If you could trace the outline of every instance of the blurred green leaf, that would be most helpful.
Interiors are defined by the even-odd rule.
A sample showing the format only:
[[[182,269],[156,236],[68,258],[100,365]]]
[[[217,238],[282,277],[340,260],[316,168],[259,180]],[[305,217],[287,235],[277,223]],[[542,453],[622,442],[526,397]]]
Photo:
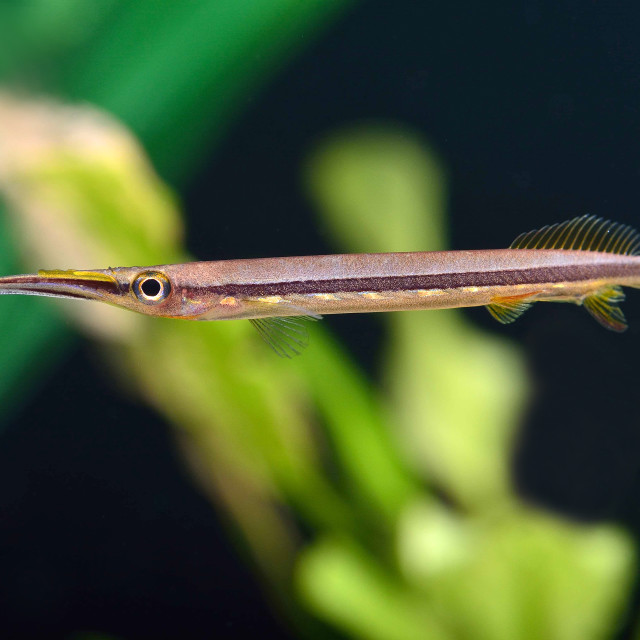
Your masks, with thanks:
[[[372,511],[380,526],[386,521],[378,519],[381,513],[392,522],[417,489],[414,477],[404,467],[390,432],[383,405],[378,401],[374,390],[357,369],[346,362],[344,354],[337,344],[321,331],[320,327],[313,327],[313,344],[303,356],[292,363],[304,377],[314,402],[323,418],[333,449],[334,454],[347,476],[345,489],[354,494],[354,499],[361,507],[364,513]]]
[[[12,1],[0,3],[0,76],[2,80],[34,87],[40,90],[52,90],[63,62],[67,57],[68,52],[86,44],[108,18],[110,13],[123,1],[119,0],[65,0],[61,2],[54,0],[30,0],[26,2]]]
[[[399,422],[405,452],[429,479],[444,482],[452,495],[470,505],[482,500],[494,501],[508,492],[506,463],[514,425],[523,409],[527,391],[527,381],[523,364],[516,351],[504,342],[483,334],[464,322],[458,311],[412,311],[387,315],[391,333],[387,359],[382,368],[392,402],[392,412]],[[410,132],[378,125],[357,128],[334,135],[321,144],[310,160],[306,175],[310,191],[325,214],[324,221],[338,242],[351,251],[424,251],[444,248],[445,192],[445,174],[435,154],[417,141]]]
[[[328,620],[353,637],[375,640],[444,640],[457,637],[447,633],[438,623],[432,612],[428,603],[421,602],[395,577],[384,572],[374,558],[370,558],[359,548],[349,542],[337,539],[326,539],[319,542],[300,556],[298,567],[299,588],[305,601]]]
[[[71,337],[66,324],[59,314],[50,313],[50,308],[46,301],[35,298],[24,299],[12,296],[2,296],[0,321],[0,420],[6,420],[30,389],[34,387],[39,377],[49,370],[71,341]],[[13,239],[6,233],[0,235],[0,274],[20,272],[19,262],[14,247]],[[0,227],[4,222],[6,214],[4,207],[0,203]]]
[[[156,3],[130,2],[122,5],[117,18],[84,53],[69,71],[66,83],[69,95],[100,105],[124,121],[139,136],[161,174],[173,180],[184,181],[200,157],[243,111],[258,88],[263,86],[284,63],[313,42],[328,22],[352,4],[353,0],[190,0],[182,2],[164,3],[160,12]]]
[[[309,157],[304,176],[307,187],[322,214],[318,223],[326,227],[339,245],[355,252],[376,252],[441,250],[446,248],[446,176],[440,161],[436,154],[419,140],[416,133],[398,126],[380,123],[356,126],[333,134],[321,142]]]
[[[421,470],[426,480],[435,484],[458,508],[430,499],[407,506],[397,521],[398,563],[410,589],[396,574],[371,562],[358,546],[321,540],[309,546],[299,566],[303,594],[310,606],[355,636],[369,638],[410,637],[417,630],[430,630],[420,637],[444,637],[493,640],[545,638],[567,640],[607,637],[628,586],[633,553],[627,538],[612,529],[579,527],[515,506],[508,475],[508,466],[515,426],[524,409],[528,385],[521,356],[515,348],[468,325],[456,310],[388,314],[390,346],[381,370],[390,393],[390,411],[405,460]],[[307,166],[306,181],[335,239],[349,250],[419,250],[443,248],[444,175],[436,156],[407,132],[390,127],[357,127],[331,136],[315,150]]]
[[[404,573],[438,614],[438,619],[459,638],[518,640],[545,638],[552,640],[571,640],[608,637],[622,608],[622,596],[630,584],[632,575],[633,549],[626,536],[610,527],[585,527],[520,508],[486,512],[479,517],[464,518],[433,502],[413,504],[402,520],[399,533],[399,556]]]
[[[36,0],[32,2],[0,4],[0,82],[11,81],[14,85],[99,104],[115,113],[138,133],[164,175],[175,182],[184,181],[215,137],[223,134],[248,100],[287,60],[311,43],[325,25],[351,4],[352,0],[195,0],[159,4],[126,0],[66,1]],[[49,304],[20,299],[2,300],[13,313],[5,315],[3,339],[9,347],[0,385],[0,399],[5,389],[28,391],[24,372],[38,373],[29,363],[38,357],[43,362],[62,352],[68,335]],[[112,265],[169,262],[176,256],[158,248],[156,260],[148,259],[149,251],[140,245],[143,234],[120,239],[132,246],[123,254],[139,257],[118,260],[116,255],[109,261]],[[98,188],[92,205],[107,213],[113,195]],[[88,216],[87,221],[100,221],[101,228],[93,229],[97,237],[115,223],[117,216]],[[25,271],[20,260],[2,264],[4,274]],[[11,236],[0,220],[0,235],[6,242]],[[42,350],[49,342],[57,347],[45,358]],[[82,182],[86,190],[93,189],[87,174]],[[138,218],[139,225],[150,224],[147,218]],[[29,262],[31,270],[45,265]],[[97,180],[109,180],[106,172]]]

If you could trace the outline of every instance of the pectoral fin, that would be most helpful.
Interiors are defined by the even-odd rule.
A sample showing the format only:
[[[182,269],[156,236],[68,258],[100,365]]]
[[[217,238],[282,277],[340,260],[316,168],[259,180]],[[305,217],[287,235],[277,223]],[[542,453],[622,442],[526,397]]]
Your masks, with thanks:
[[[320,320],[322,316],[311,311],[288,303],[282,300],[271,302],[257,300],[247,303],[254,308],[260,308],[274,314],[286,311],[296,315],[286,316],[273,316],[250,319],[250,321],[264,340],[278,356],[289,358],[299,355],[308,345],[309,339],[306,322]]]
[[[304,325],[304,319],[313,319],[315,318],[287,317],[271,317],[267,318],[251,319],[250,322],[256,329],[264,340],[273,350],[278,355],[282,357],[291,358],[299,354],[308,346],[309,338],[307,329]]]

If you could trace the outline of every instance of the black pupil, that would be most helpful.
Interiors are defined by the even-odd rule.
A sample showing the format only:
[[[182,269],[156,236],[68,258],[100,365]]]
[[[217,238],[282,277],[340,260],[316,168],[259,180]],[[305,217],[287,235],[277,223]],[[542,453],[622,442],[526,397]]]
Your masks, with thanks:
[[[161,283],[157,279],[149,278],[142,282],[140,286],[141,290],[145,296],[150,297],[155,297],[160,293],[161,289]]]

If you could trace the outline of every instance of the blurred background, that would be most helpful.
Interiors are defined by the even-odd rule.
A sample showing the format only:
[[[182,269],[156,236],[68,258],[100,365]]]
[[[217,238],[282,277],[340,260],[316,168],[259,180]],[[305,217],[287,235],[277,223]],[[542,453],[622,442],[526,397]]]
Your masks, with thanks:
[[[497,325],[483,309],[328,317],[310,327],[311,345],[300,358],[282,362],[245,323],[195,323],[147,318],[91,304],[8,297],[0,299],[0,636],[8,638],[205,638],[214,637],[412,639],[538,639],[640,638],[637,544],[640,537],[640,436],[637,406],[640,296],[631,291],[624,308],[631,327],[623,336],[607,332],[573,305],[538,305],[512,326]],[[130,0],[33,0],[0,3],[0,268],[2,275],[44,268],[95,268],[201,260],[324,253],[506,247],[523,231],[588,213],[639,227],[640,8],[633,4],[520,1],[490,5],[340,0],[200,0],[153,2]]]

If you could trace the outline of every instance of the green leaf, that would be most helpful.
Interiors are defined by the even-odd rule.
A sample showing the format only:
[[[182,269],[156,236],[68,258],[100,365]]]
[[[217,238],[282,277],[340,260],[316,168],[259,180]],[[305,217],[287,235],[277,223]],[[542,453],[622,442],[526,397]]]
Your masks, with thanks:
[[[262,87],[284,63],[313,42],[328,22],[351,4],[352,0],[190,0],[182,2],[163,3],[161,12],[153,2],[130,2],[123,5],[117,17],[79,57],[77,62],[69,71],[65,85],[70,96],[100,105],[123,120],[141,139],[160,173],[175,181],[183,181],[207,148],[236,120],[258,88]]]
[[[0,80],[28,77],[32,86],[45,89],[48,94],[70,96],[77,100],[94,102],[116,114],[140,136],[162,173],[176,182],[185,180],[214,138],[226,131],[250,96],[270,79],[285,62],[310,43],[352,0],[195,0],[180,2],[155,3],[131,1],[38,0],[27,3],[0,4]],[[44,352],[47,344],[56,345],[61,353],[68,332],[49,304],[31,300],[2,300],[7,311],[2,320],[0,363],[4,364],[0,381],[0,394],[14,393],[18,386],[25,393],[27,373],[36,371],[29,363],[54,359],[55,350]],[[98,183],[109,176],[94,176],[94,186],[87,177],[69,175],[71,189],[79,178],[85,190],[93,189],[103,201],[94,203],[105,212],[110,195]],[[0,274],[24,271],[7,247],[0,268]],[[94,230],[96,234],[109,233],[109,216],[97,216],[104,228]],[[9,229],[0,218],[0,237],[8,243]],[[147,246],[143,253],[160,254],[159,248]],[[161,261],[167,261],[172,256],[166,253]]]
[[[428,311],[384,314],[390,330],[388,356],[382,370],[391,399],[391,415],[396,419],[401,448],[428,480],[440,482],[449,494],[469,505],[509,495],[507,457],[515,424],[523,410],[528,387],[522,357],[509,343],[485,335],[467,323],[458,310]],[[416,136],[399,127],[366,125],[331,135],[310,157],[306,175],[311,194],[322,210],[322,222],[347,251],[426,251],[446,248],[445,219],[445,173],[435,153]],[[459,401],[463,389],[464,402]]]
[[[422,602],[396,577],[386,572],[377,561],[355,545],[345,540],[325,538],[307,549],[300,555],[297,570],[297,582],[304,602],[309,607],[352,637],[373,640],[452,640],[456,637],[443,629],[427,602]]]

